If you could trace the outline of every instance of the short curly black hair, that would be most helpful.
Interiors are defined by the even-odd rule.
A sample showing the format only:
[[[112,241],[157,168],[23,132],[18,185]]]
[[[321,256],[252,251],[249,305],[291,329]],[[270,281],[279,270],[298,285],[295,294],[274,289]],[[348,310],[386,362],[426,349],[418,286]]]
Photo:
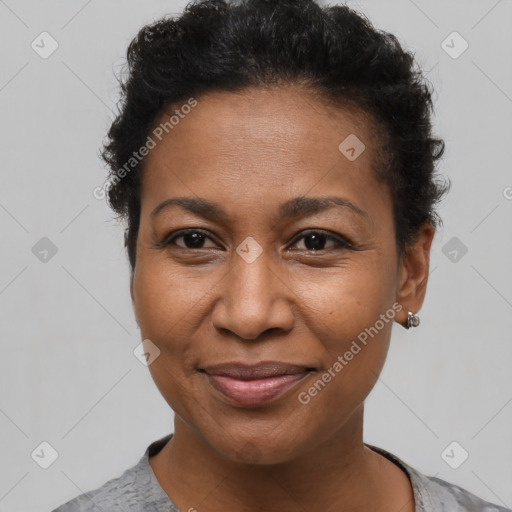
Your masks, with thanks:
[[[376,171],[377,178],[388,185],[393,202],[397,252],[401,257],[413,242],[420,226],[427,221],[435,227],[443,222],[433,208],[452,184],[435,179],[435,163],[444,154],[444,140],[432,137],[432,88],[417,65],[413,53],[404,50],[394,35],[374,28],[366,16],[344,5],[322,7],[313,0],[245,0],[234,3],[223,0],[197,0],[188,4],[180,17],[164,17],[142,28],[127,49],[127,75],[119,79],[121,92],[119,111],[108,132],[108,139],[103,145],[101,156],[110,168],[107,186],[109,204],[122,220],[128,221],[124,240],[133,273],[136,262],[136,243],[140,219],[140,192],[144,159],[133,163],[133,152],[144,146],[158,116],[168,107],[212,91],[236,92],[246,89],[287,84],[306,84],[315,95],[329,103],[340,106],[354,105],[379,127],[379,143],[375,153],[381,156]],[[119,172],[132,157],[133,171]]]

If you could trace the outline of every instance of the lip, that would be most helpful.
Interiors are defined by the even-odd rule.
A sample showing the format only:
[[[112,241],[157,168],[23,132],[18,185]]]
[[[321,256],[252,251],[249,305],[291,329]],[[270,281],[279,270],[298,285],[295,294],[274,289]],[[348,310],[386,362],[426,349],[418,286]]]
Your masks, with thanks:
[[[278,362],[263,362],[255,365],[250,365],[238,363],[231,363],[206,367],[200,370],[205,374],[209,384],[232,403],[243,406],[258,406],[276,400],[296,385],[315,368]]]

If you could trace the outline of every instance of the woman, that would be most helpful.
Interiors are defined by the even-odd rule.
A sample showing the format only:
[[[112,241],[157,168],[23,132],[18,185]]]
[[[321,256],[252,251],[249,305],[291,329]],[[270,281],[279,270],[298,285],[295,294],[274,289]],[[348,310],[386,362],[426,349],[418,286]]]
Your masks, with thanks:
[[[132,271],[130,289],[149,369],[161,393],[175,413],[175,432],[151,444],[138,464],[96,490],[75,498],[54,512],[103,510],[188,511],[392,511],[411,512],[506,511],[448,482],[422,474],[387,451],[363,442],[363,405],[385,363],[393,324],[417,328],[427,285],[431,243],[440,220],[434,208],[449,187],[435,180],[435,163],[443,155],[444,143],[431,135],[431,94],[411,55],[402,49],[395,36],[375,30],[369,21],[345,6],[322,8],[311,0],[254,0],[237,4],[204,0],[189,6],[179,19],[164,19],[143,28],[128,49],[129,74],[122,84],[123,104],[102,154],[112,170],[105,191],[113,208],[128,224],[125,240]]]

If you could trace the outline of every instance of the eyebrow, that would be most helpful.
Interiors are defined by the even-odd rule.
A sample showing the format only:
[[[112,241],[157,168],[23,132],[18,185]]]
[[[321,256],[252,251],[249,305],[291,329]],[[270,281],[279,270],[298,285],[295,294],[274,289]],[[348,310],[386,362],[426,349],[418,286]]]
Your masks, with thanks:
[[[280,206],[279,211],[279,217],[286,220],[293,218],[302,217],[315,214],[336,207],[346,208],[369,221],[368,213],[347,199],[335,196],[326,196],[324,197],[298,197],[287,201]],[[153,218],[164,209],[172,205],[176,205],[199,216],[214,220],[224,220],[229,216],[219,204],[202,199],[186,197],[176,197],[167,199],[161,203],[151,212],[150,217]]]

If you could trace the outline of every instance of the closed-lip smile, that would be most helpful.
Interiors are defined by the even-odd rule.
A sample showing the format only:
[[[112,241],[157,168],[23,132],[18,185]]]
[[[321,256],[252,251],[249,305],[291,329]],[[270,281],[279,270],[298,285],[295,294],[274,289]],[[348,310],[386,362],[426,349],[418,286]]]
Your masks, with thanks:
[[[229,403],[241,406],[260,406],[278,398],[292,388],[315,368],[309,366],[270,361],[250,365],[236,362],[213,365],[199,369],[206,377],[209,383],[216,391],[220,392]]]

